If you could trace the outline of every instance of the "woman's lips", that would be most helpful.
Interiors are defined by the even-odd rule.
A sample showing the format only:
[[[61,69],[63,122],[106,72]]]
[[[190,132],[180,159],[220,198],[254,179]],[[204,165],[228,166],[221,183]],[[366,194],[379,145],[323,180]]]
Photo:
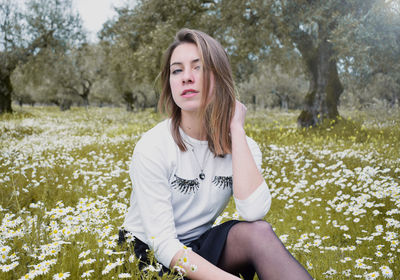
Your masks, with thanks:
[[[181,95],[183,97],[192,97],[198,94],[199,92],[199,91],[192,89],[186,89],[188,90],[184,90]]]

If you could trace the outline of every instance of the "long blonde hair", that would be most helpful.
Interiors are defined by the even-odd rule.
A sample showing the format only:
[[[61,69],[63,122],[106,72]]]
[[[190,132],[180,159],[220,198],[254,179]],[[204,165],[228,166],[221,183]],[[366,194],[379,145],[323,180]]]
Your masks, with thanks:
[[[194,43],[198,48],[203,67],[203,92],[208,93],[210,90],[210,81],[213,75],[214,80],[214,84],[211,95],[212,101],[210,101],[207,94],[202,94],[202,102],[200,110],[200,115],[204,121],[204,125],[209,148],[216,156],[223,156],[230,153],[232,148],[230,134],[230,123],[234,113],[235,107],[235,90],[228,55],[220,44],[210,36],[200,31],[185,28],[177,32],[174,42],[169,46],[164,55],[161,73],[161,94],[158,105],[160,111],[168,114],[172,121],[172,136],[181,151],[186,151],[187,148],[182,138],[179,130],[179,126],[181,122],[181,110],[175,103],[173,99],[169,80],[170,76],[170,60],[173,52],[178,45],[185,43]]]

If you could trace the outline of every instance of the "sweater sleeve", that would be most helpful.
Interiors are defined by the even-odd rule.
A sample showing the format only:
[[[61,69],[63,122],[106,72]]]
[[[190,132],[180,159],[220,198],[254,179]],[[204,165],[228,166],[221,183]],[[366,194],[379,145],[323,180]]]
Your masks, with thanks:
[[[163,159],[160,154],[148,148],[144,150],[135,151],[133,157],[130,170],[130,175],[132,180],[134,193],[137,202],[142,224],[144,229],[147,240],[143,240],[154,251],[156,259],[168,268],[173,257],[184,245],[178,240],[174,221],[173,210],[171,202],[171,193],[168,184],[168,172]]]
[[[238,199],[234,197],[236,208],[240,216],[247,221],[253,221],[261,219],[266,215],[270,208],[271,202],[271,195],[268,187],[264,179],[264,181],[258,187],[250,196],[243,200]],[[247,137],[247,142],[256,164],[257,168],[261,172],[262,157],[262,153],[257,144],[253,139]]]

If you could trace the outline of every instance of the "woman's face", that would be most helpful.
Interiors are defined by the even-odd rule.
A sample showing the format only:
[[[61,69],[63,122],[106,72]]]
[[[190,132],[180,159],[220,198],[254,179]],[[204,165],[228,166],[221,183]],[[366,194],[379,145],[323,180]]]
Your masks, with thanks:
[[[177,46],[172,53],[170,61],[170,75],[169,80],[173,99],[177,106],[181,108],[182,111],[191,112],[196,112],[200,107],[202,103],[203,85],[203,67],[197,46],[192,43],[184,43]]]

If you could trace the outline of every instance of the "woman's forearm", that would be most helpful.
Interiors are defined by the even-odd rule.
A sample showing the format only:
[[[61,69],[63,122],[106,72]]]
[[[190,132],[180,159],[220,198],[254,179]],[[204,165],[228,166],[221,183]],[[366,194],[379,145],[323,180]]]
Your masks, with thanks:
[[[205,259],[196,253],[189,249],[182,249],[174,256],[171,262],[170,268],[175,271],[179,270],[183,268],[184,270],[185,277],[195,280],[211,280],[215,279],[228,280],[236,280],[241,279],[221,269],[209,262]]]
[[[248,145],[245,132],[243,126],[238,124],[236,125],[231,125],[232,153],[233,182],[233,192],[235,197],[239,199],[243,200],[250,196],[261,184],[264,180],[257,167],[252,154]]]

